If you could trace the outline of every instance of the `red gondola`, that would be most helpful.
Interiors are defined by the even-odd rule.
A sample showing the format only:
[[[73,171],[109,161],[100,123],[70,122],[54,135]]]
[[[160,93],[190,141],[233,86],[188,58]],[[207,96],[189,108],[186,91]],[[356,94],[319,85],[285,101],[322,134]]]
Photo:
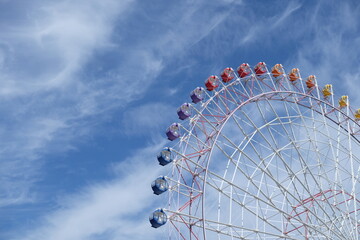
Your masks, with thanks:
[[[237,69],[238,74],[240,78],[244,78],[245,77],[251,73],[251,70],[249,64],[245,63],[244,63],[240,65]]]
[[[208,91],[212,91],[218,87],[219,85],[219,80],[217,76],[213,75],[211,76],[205,81],[205,85]]]
[[[266,66],[265,62],[259,62],[254,68],[255,74],[258,75],[262,75],[267,72]]]
[[[230,81],[235,77],[234,70],[232,68],[228,67],[224,69],[221,74],[221,77],[223,81],[224,82],[226,83]]]

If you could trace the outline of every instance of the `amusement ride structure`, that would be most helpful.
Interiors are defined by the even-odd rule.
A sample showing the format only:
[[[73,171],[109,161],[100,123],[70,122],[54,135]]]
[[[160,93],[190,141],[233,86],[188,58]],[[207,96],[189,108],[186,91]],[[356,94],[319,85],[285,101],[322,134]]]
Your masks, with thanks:
[[[167,198],[167,204],[156,210],[149,216],[152,228],[168,227],[169,239],[177,240],[224,239],[337,239],[360,240],[360,109],[354,109],[350,106],[348,96],[343,96],[338,99],[334,97],[332,85],[318,86],[315,75],[311,75],[305,79],[301,77],[299,69],[294,68],[287,74],[281,64],[277,64],[269,71],[265,63],[260,61],[253,69],[246,63],[240,65],[236,71],[229,67],[224,69],[220,76],[210,76],[205,82],[205,88],[199,86],[190,93],[191,103],[184,103],[177,110],[179,123],[172,123],[166,131],[166,136],[170,141],[168,146],[161,150],[157,158],[160,165],[169,169],[169,174],[155,179],[151,186],[154,193],[160,198]]]

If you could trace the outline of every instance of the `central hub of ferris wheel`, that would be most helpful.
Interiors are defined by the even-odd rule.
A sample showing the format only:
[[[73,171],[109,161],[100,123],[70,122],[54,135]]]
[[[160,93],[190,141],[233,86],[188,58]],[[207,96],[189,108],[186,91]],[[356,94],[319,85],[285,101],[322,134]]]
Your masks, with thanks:
[[[358,185],[360,173],[360,109],[354,109],[350,106],[348,96],[343,96],[335,101],[332,85],[328,84],[320,88],[314,75],[302,79],[299,68],[294,68],[286,74],[282,64],[277,64],[269,70],[264,62],[260,62],[252,68],[248,63],[243,63],[235,70],[230,67],[225,68],[218,76],[212,75],[205,80],[204,87],[197,87],[190,94],[191,103],[186,102],[177,109],[177,114],[182,123],[174,123],[169,126],[165,133],[170,142],[157,156],[158,163],[169,173],[156,178],[151,185],[154,194],[166,201],[150,215],[149,219],[152,227],[157,228],[169,223],[169,239],[332,239],[359,239],[360,202]]]

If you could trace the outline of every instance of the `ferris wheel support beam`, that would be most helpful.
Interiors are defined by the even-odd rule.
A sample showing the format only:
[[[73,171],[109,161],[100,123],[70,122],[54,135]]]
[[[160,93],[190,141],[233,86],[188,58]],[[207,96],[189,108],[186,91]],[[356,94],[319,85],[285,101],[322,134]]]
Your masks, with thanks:
[[[242,191],[245,191],[245,189],[243,189],[235,185],[218,175],[208,170],[208,172],[212,175],[213,175],[222,180],[227,182],[228,184],[233,186],[237,188]],[[272,203],[272,201],[269,197],[268,199],[268,203],[267,201],[263,201],[262,199],[255,195],[250,195],[253,197],[266,204]],[[285,215],[289,215],[289,217],[291,217],[289,214],[276,207],[275,204],[271,204],[270,206],[276,209],[281,212]],[[209,183],[208,184],[221,192],[223,192],[222,190],[215,186]],[[187,203],[178,210],[181,211],[190,204]],[[235,203],[237,203],[246,209],[248,208],[245,205],[238,202]],[[261,192],[264,197],[267,197],[265,193]],[[251,209],[247,209],[251,212],[253,211]],[[225,196],[229,197],[230,196],[225,194]],[[250,177],[249,179],[251,181],[252,181]],[[205,179],[201,179],[204,181],[205,181]],[[256,186],[256,185],[254,182],[253,184]],[[254,211],[253,214],[255,214]]]
[[[194,216],[189,215],[184,213],[180,213],[167,209],[163,209],[170,213],[174,214],[174,216],[176,216],[180,215],[185,217],[192,218],[198,220],[197,222],[206,222],[216,225],[214,226],[221,225],[227,228],[231,228],[248,231],[249,233],[254,234],[253,229],[245,228],[234,225],[223,223],[208,219],[204,219]],[[290,236],[280,235],[272,233],[265,232],[258,230],[260,231],[256,231],[256,234],[265,234],[276,237],[284,239],[287,239],[298,240]],[[230,234],[222,231],[218,231],[217,229],[209,227],[205,227],[206,229],[207,230],[229,236],[231,236]],[[186,224],[191,225],[195,225],[200,228],[200,227],[204,227],[198,224],[194,224],[190,222],[186,222]],[[183,221],[173,218],[169,220],[183,223]],[[240,236],[233,236],[234,238],[241,239],[248,239]]]
[[[286,168],[293,173],[292,174],[296,177],[296,174],[294,174],[289,166],[287,166],[287,164],[285,160],[279,155],[283,161],[284,165],[288,167]],[[236,144],[232,143],[233,142],[225,136],[221,136],[224,137],[230,144],[231,142],[235,148],[237,148]],[[223,153],[227,158],[231,159],[230,156],[228,156],[224,151]],[[238,105],[240,106],[232,112],[235,112],[238,108],[239,110],[242,106],[243,105]],[[301,180],[299,178],[299,182],[302,184]],[[222,147],[218,146],[216,146],[220,149]],[[221,129],[220,128],[219,133],[221,133]],[[249,160],[252,160],[250,159],[252,158],[248,157]],[[309,195],[312,195],[310,194],[312,193],[308,192]],[[255,128],[257,126],[253,124]],[[306,189],[307,189],[304,185],[303,187]],[[254,146],[254,150],[256,150],[255,148]],[[242,169],[238,169],[239,171]],[[252,120],[250,119],[249,119],[250,121]],[[225,124],[224,122],[223,126]],[[263,139],[266,140],[266,138]],[[214,141],[215,143],[217,142],[215,141]],[[240,149],[237,150],[240,151]],[[273,178],[272,178],[273,180],[275,179]],[[292,196],[292,197],[296,198],[293,196]],[[325,214],[327,214],[326,211]],[[331,217],[329,216],[328,216],[329,218]],[[324,221],[323,224],[325,224]],[[279,186],[281,186],[280,184]],[[315,214],[314,212],[313,214]],[[260,133],[261,135],[261,132]]]
[[[277,182],[278,185],[281,190],[284,194],[285,197],[290,204],[291,202],[287,197],[286,193],[296,199],[297,197],[295,196],[290,192],[286,189],[284,189],[278,181],[269,173],[265,171],[263,172],[275,182]],[[250,177],[247,177],[250,183],[251,182],[255,187],[256,185],[252,180]],[[231,159],[232,158],[225,153],[224,151],[223,153],[227,158]],[[327,227],[326,223],[321,220],[321,221],[325,227],[326,225]],[[241,168],[236,169],[241,172],[243,172]],[[316,213],[311,211],[310,212],[314,215],[316,215]],[[244,205],[245,204],[243,204],[239,206],[241,206],[245,208]],[[263,193],[262,193],[265,197],[267,195]],[[252,158],[247,157],[250,159]],[[271,201],[270,199],[267,200]],[[260,216],[257,217],[261,218]],[[261,220],[265,221],[264,219]],[[248,211],[250,210],[248,209],[247,209]],[[243,174],[245,174],[244,172]],[[204,182],[206,182],[205,180]]]
[[[302,154],[296,146],[293,139],[291,137],[290,139],[290,134],[287,130],[287,129],[283,127],[283,125],[280,125],[284,128],[282,129],[287,133],[286,136],[289,136],[289,141],[293,144],[294,148],[297,152],[300,157],[301,163],[303,166],[304,164],[304,169],[308,169],[308,168],[307,164],[302,155]],[[310,170],[309,173],[312,177],[315,182],[320,189],[323,187],[319,184],[319,183],[315,177]],[[279,117],[276,112],[270,104],[270,107],[275,115],[276,115],[276,118],[280,118]],[[305,180],[306,185],[307,183],[307,187],[304,187],[304,189],[310,189],[306,179]],[[324,209],[322,210],[326,213],[327,213]],[[292,136],[295,137],[293,132]],[[299,182],[302,183],[302,180],[301,182],[299,178]],[[312,193],[308,192],[309,195],[312,195],[310,194]],[[321,204],[320,207],[322,208]],[[329,214],[328,217],[330,218]],[[328,204],[330,204],[329,201]],[[286,109],[288,112],[287,108]],[[285,165],[285,162],[284,163]],[[290,167],[289,168],[290,170]]]
[[[290,93],[289,96],[293,95],[295,93]],[[205,116],[204,119],[206,119]],[[296,94],[297,94],[297,93],[296,92]],[[263,95],[264,95],[264,94],[263,93]],[[306,105],[306,107],[307,107],[307,106]],[[211,125],[212,127],[212,124]],[[214,126],[214,128],[215,128],[215,127]]]

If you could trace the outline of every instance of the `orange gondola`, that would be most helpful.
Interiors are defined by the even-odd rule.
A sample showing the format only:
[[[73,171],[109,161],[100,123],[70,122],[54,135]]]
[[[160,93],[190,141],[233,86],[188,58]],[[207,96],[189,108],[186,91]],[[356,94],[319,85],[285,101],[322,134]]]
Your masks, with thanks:
[[[311,88],[315,87],[315,83],[316,79],[315,75],[311,75],[307,78],[306,83],[307,88],[311,89]]]
[[[283,74],[283,66],[281,64],[277,64],[275,65],[274,65],[271,71],[272,74],[274,78],[278,77]]]
[[[300,72],[298,68],[293,68],[288,75],[290,81],[293,82],[300,78]]]

